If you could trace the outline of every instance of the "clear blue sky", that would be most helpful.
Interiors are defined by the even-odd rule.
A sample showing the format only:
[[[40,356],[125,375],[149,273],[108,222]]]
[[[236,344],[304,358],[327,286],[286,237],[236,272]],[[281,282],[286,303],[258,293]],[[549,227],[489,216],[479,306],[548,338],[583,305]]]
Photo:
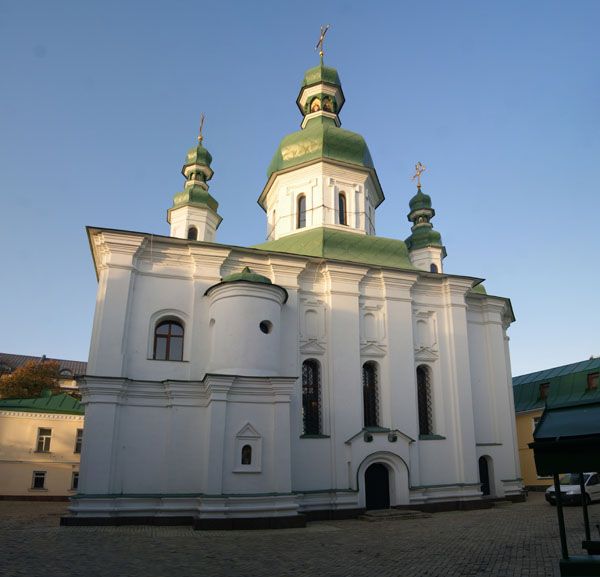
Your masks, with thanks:
[[[424,190],[431,195],[437,214],[434,221],[447,247],[446,272],[483,277],[489,293],[510,297],[518,320],[510,329],[513,375],[600,355],[599,329],[600,37],[600,3],[595,1],[461,1],[320,2],[64,1],[0,0],[0,184],[1,206],[0,351],[87,360],[97,283],[84,227],[88,225],[167,234],[166,211],[183,182],[180,171],[187,149],[194,144],[200,111],[206,112],[205,144],[214,157],[211,188],[224,218],[217,241],[246,246],[265,240],[266,219],[256,200],[266,181],[266,169],[281,137],[299,127],[300,116],[294,103],[304,70],[319,62],[314,47],[321,23],[332,23],[326,46],[326,62],[339,70],[347,101],[341,116],[344,127],[362,134],[368,143],[387,199],[377,212],[377,233],[402,239],[409,235],[408,201],[415,191],[410,178],[416,160],[425,163]]]

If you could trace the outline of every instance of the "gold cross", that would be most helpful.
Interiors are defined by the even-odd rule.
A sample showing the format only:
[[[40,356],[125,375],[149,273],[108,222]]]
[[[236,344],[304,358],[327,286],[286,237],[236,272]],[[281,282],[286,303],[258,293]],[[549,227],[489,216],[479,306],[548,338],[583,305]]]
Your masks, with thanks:
[[[415,166],[415,173],[412,178],[413,182],[416,178],[418,189],[422,188],[421,187],[421,183],[420,179],[421,175],[426,169],[426,168],[421,162],[417,162]]]
[[[202,132],[205,118],[205,117],[204,113],[201,113],[200,120],[199,132],[198,137],[198,142],[202,144],[203,138]]]
[[[318,42],[316,45],[315,50],[319,49],[319,54],[321,59],[323,58],[324,54],[323,46],[324,42],[325,36],[330,27],[329,23],[328,25],[322,25],[320,31],[320,37]]]

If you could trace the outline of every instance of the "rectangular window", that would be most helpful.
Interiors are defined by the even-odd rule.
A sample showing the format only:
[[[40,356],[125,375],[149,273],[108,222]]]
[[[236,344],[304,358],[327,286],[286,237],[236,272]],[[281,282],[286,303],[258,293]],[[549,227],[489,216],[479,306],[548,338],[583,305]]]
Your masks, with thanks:
[[[37,443],[36,452],[49,452],[50,450],[51,436],[52,430],[49,428],[39,428],[38,431]]]
[[[76,436],[75,446],[74,449],[74,453],[81,453],[82,441],[83,433],[83,429],[77,429]]]
[[[550,387],[550,383],[543,383],[539,385],[539,400],[546,400],[548,397]]]
[[[597,390],[598,386],[599,378],[599,374],[600,373],[596,372],[595,373],[591,373],[587,375],[587,390],[589,391],[593,391]]]
[[[79,476],[79,472],[73,472],[72,475],[71,490],[77,490],[78,488]]]
[[[32,481],[32,489],[45,489],[45,485],[46,471],[34,471]]]

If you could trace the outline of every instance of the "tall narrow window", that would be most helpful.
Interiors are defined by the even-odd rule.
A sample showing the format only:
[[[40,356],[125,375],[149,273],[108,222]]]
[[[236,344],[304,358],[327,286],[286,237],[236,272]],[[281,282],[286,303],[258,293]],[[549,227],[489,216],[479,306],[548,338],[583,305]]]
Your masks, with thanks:
[[[76,490],[78,489],[79,477],[79,472],[74,472],[72,473],[71,486],[71,490]]]
[[[306,198],[303,194],[297,199],[297,228],[304,228],[306,225]]]
[[[83,429],[77,429],[76,436],[74,451],[74,453],[81,453],[82,442],[83,434]]]
[[[190,226],[188,230],[188,234],[187,237],[189,240],[197,240],[198,238],[198,229],[194,226]]]
[[[363,365],[362,371],[363,385],[364,427],[379,427],[379,405],[377,365],[373,362],[368,362]]]
[[[50,447],[52,430],[49,428],[39,428],[38,433],[36,449],[37,452],[50,452]]]
[[[245,445],[242,447],[241,456],[241,464],[244,465],[250,465],[252,461],[252,447],[249,445]]]
[[[347,225],[346,204],[346,199],[345,195],[342,191],[338,196],[338,203],[339,225]]]
[[[550,387],[550,383],[543,383],[539,385],[539,400],[544,400],[544,401],[548,398]]]
[[[181,361],[183,357],[183,345],[184,331],[183,327],[178,321],[168,320],[160,323],[156,326],[154,342],[154,353],[153,358],[157,360],[162,360]]]
[[[431,394],[430,371],[428,367],[422,365],[417,368],[417,389],[419,421],[419,435],[429,435],[433,434],[432,401]]]
[[[321,397],[320,368],[319,363],[315,360],[305,360],[302,366],[302,391],[303,413],[303,430],[304,434],[313,435],[321,434]]]

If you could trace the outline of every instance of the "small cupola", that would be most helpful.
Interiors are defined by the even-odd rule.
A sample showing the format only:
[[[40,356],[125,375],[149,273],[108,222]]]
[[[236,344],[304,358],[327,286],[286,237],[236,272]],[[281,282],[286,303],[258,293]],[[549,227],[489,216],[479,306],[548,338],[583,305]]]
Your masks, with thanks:
[[[412,234],[405,240],[412,264],[420,269],[436,273],[442,273],[442,261],[446,255],[446,250],[442,243],[442,238],[440,233],[434,230],[431,220],[435,215],[435,211],[432,207],[431,197],[423,192],[420,180],[421,175],[426,169],[419,161],[415,167],[416,173],[412,180],[417,179],[417,192],[409,202],[410,211],[406,218],[413,223],[411,228]]]
[[[215,238],[216,230],[223,219],[217,213],[218,203],[208,191],[209,187],[208,182],[212,177],[214,173],[211,167],[212,156],[203,145],[202,129],[204,118],[203,114],[200,129],[197,145],[189,150],[181,172],[186,179],[183,191],[178,193],[174,196],[173,205],[167,212],[167,220],[171,226],[171,236],[186,239],[213,242]]]

